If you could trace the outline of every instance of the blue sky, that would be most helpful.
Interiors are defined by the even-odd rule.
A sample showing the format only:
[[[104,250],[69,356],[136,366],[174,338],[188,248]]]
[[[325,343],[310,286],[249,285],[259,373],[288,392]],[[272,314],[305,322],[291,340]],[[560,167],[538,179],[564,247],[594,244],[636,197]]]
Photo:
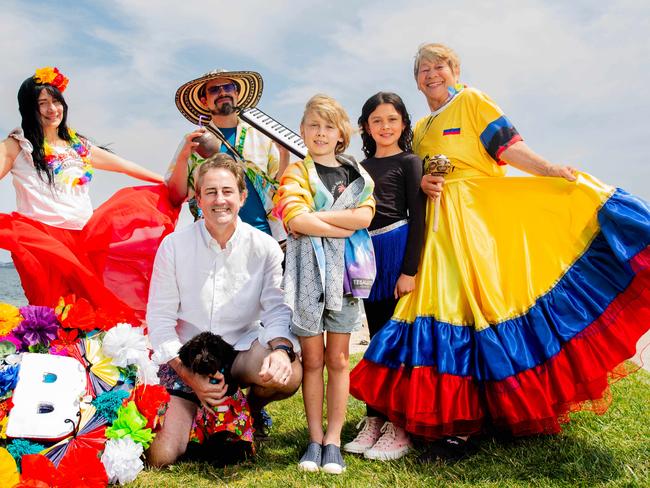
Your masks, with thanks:
[[[4,0],[0,28],[0,41],[4,49],[0,85],[0,131],[6,134],[20,122],[15,95],[21,82],[41,66],[56,65],[71,79],[65,94],[70,107],[69,124],[121,155],[163,173],[183,134],[191,127],[174,107],[174,93],[181,84],[214,68],[254,69],[264,76],[265,87],[259,108],[296,130],[307,98],[320,91],[331,95],[343,104],[354,122],[365,99],[379,90],[397,91],[404,98],[414,120],[427,114],[425,99],[417,90],[412,76],[412,59],[419,43],[442,42],[454,47],[461,57],[462,81],[487,91],[503,109],[530,145],[551,161],[573,165],[650,200],[650,167],[647,163],[650,103],[650,41],[650,1],[562,2],[532,0],[478,2],[396,1],[227,1],[70,1]],[[93,202],[98,205],[120,187],[138,184],[127,177],[98,172],[92,183]],[[10,175],[0,182],[0,212],[11,212],[16,206]],[[360,158],[360,145],[356,137],[349,152]],[[9,260],[8,254],[0,252],[0,261]]]

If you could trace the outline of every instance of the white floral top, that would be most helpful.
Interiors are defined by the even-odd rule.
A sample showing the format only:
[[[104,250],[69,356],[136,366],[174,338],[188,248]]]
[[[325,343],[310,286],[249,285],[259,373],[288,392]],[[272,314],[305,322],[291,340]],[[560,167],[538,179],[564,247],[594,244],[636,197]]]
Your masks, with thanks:
[[[11,171],[16,195],[17,212],[35,220],[51,226],[68,229],[82,229],[91,216],[93,211],[89,190],[89,185],[80,185],[72,186],[69,182],[84,174],[84,164],[75,150],[70,147],[63,148],[53,147],[52,149],[65,157],[62,166],[62,170],[51,185],[38,174],[32,159],[32,145],[24,136],[22,129],[16,128],[8,135],[19,143],[21,150],[15,160]]]

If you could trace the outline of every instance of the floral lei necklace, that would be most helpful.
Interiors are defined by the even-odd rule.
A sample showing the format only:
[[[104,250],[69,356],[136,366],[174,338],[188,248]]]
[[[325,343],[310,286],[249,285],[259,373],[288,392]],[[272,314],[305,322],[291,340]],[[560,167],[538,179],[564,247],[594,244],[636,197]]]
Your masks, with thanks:
[[[89,153],[88,149],[81,141],[73,129],[68,128],[68,133],[70,137],[69,144],[76,152],[84,163],[82,169],[84,173],[81,177],[69,178],[64,178],[61,173],[64,160],[66,159],[65,155],[55,153],[51,145],[44,139],[43,147],[45,156],[44,160],[53,173],[61,182],[69,184],[73,187],[86,184],[92,180],[94,171],[88,157]]]

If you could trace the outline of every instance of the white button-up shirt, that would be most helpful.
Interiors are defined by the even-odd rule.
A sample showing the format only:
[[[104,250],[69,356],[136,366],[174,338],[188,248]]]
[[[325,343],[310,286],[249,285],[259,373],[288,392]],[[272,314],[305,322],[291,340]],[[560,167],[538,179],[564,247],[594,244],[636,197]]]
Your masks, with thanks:
[[[295,349],[300,349],[297,340],[290,331],[291,310],[284,301],[281,287],[283,254],[278,244],[273,238],[238,219],[235,232],[223,250],[210,235],[201,220],[188,227],[170,234],[163,239],[155,259],[150,288],[146,317],[150,339],[157,363],[162,364],[176,357],[182,344],[201,332],[209,331],[219,335],[237,350],[247,350],[256,338],[263,346],[276,337],[291,339]]]

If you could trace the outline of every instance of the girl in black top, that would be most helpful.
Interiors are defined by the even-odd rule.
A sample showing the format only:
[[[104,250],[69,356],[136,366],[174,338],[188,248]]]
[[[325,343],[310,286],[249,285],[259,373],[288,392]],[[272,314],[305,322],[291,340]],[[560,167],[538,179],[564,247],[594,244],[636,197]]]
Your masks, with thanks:
[[[368,299],[363,301],[371,337],[390,319],[399,298],[413,291],[424,237],[426,197],[419,187],[422,176],[422,160],[411,152],[412,134],[410,118],[401,98],[394,93],[380,92],[367,99],[358,122],[360,127],[364,153],[368,159],[360,163],[375,181],[376,213],[368,229],[372,237],[377,267],[377,275]],[[411,444],[405,431],[390,422],[379,412],[367,405],[367,416],[362,420],[366,423],[355,439],[344,446],[346,452],[363,453],[366,458],[384,460],[396,459],[406,454]]]

